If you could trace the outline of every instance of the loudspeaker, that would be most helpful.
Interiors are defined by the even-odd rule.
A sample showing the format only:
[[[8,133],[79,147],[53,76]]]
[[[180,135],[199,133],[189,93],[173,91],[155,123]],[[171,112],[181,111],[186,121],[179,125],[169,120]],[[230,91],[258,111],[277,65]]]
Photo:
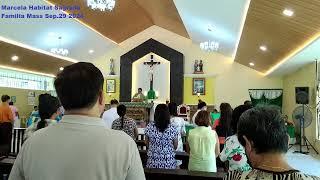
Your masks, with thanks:
[[[299,104],[309,104],[309,87],[295,87],[295,91],[296,103]]]

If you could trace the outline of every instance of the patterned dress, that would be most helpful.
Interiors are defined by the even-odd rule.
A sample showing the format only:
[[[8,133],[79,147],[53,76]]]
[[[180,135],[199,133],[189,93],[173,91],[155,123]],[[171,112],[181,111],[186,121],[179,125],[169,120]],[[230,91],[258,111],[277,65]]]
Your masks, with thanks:
[[[176,163],[174,149],[173,141],[178,138],[178,132],[176,128],[172,125],[170,124],[167,129],[163,132],[160,132],[157,128],[153,122],[152,122],[147,125],[147,126],[145,130],[145,135],[148,137],[149,141],[149,148],[147,153],[148,157],[146,168],[151,168],[171,169],[175,169],[177,165]]]
[[[253,169],[253,170],[245,172],[237,171],[230,171],[224,179],[225,180],[320,180],[320,178],[319,177],[307,175],[302,173],[297,170],[293,170],[282,172],[274,172],[265,170],[257,169]]]
[[[121,130],[123,131],[134,139],[135,138],[134,131],[137,127],[135,120],[132,119],[125,116],[123,122],[124,120],[123,125],[123,127],[121,127],[122,122],[121,117],[113,121],[112,125],[112,129],[117,130]]]
[[[229,163],[229,169],[230,171],[235,170],[243,171],[247,171],[251,170],[251,168],[249,164],[247,163],[247,159],[244,148],[243,147],[239,142],[236,134],[232,136],[228,137],[225,142],[225,145],[222,151],[219,156],[220,156],[221,161],[228,161]]]

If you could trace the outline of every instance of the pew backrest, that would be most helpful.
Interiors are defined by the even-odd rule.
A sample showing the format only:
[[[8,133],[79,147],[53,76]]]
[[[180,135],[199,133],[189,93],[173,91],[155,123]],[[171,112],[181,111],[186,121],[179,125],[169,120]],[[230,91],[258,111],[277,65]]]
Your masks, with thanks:
[[[226,174],[227,173],[222,172],[212,173],[208,172],[190,171],[182,169],[151,169],[145,168],[144,170],[146,178],[146,180],[164,180],[162,179],[169,180],[222,180]]]

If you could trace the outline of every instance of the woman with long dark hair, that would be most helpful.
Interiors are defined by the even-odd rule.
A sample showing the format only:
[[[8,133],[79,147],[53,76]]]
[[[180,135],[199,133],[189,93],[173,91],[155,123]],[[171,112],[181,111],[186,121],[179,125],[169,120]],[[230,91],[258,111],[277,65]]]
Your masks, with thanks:
[[[147,164],[147,168],[176,169],[176,163],[174,150],[176,150],[178,143],[178,131],[174,126],[170,124],[170,114],[168,108],[166,104],[158,104],[155,110],[154,122],[150,122],[147,126],[145,130],[146,139],[146,143],[148,147],[148,151],[147,153],[148,157]]]
[[[128,134],[130,136],[134,139],[136,139],[138,135],[138,131],[137,126],[135,120],[132,119],[126,116],[126,106],[122,104],[117,107],[117,112],[119,116],[119,118],[113,121],[112,125],[112,129],[117,130],[121,130]]]
[[[61,106],[59,101],[58,98],[55,97],[50,95],[51,94],[41,94],[39,97],[39,109],[40,121],[38,121],[27,128],[26,132],[25,139],[31,136],[34,132],[38,130],[57,123],[56,119],[60,114],[60,109],[59,111],[60,106]]]
[[[217,120],[215,122],[213,126],[213,127],[216,131],[219,137],[219,142],[221,146],[220,149],[222,150],[225,140],[227,137],[232,135],[231,123],[232,119],[232,113],[233,111],[230,104],[228,103],[221,103],[220,108],[220,118]]]

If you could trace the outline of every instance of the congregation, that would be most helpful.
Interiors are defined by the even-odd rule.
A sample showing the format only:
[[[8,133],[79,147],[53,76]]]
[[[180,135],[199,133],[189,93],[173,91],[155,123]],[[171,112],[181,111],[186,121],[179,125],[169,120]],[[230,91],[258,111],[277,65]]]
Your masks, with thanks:
[[[136,143],[139,133],[135,120],[126,115],[127,107],[114,99],[110,101],[110,109],[104,112],[105,98],[103,94],[103,76],[100,70],[91,63],[80,62],[67,66],[57,76],[54,83],[58,98],[48,94],[39,95],[39,104],[28,120],[23,146],[16,159],[10,175],[9,180],[19,180],[30,179],[35,180],[52,179],[112,179],[141,180],[145,179],[144,168],[169,169],[179,169],[183,161],[175,159],[176,152],[187,152],[189,156],[188,170],[192,171],[211,172],[227,171],[225,179],[320,179],[314,176],[310,176],[295,169],[288,164],[284,156],[288,150],[289,140],[284,117],[276,107],[269,106],[253,107],[249,100],[233,109],[229,103],[221,103],[219,110],[220,117],[214,120],[211,113],[207,110],[207,104],[202,101],[198,103],[198,109],[189,123],[177,115],[177,103],[159,104],[155,107],[154,120],[148,123],[144,130],[147,158],[146,165],[142,163]],[[9,154],[13,122],[18,115],[17,111],[9,107],[10,96],[2,95],[0,109],[0,120],[1,146],[8,145],[8,147],[4,152]],[[186,130],[186,126],[191,126],[191,129]]]

